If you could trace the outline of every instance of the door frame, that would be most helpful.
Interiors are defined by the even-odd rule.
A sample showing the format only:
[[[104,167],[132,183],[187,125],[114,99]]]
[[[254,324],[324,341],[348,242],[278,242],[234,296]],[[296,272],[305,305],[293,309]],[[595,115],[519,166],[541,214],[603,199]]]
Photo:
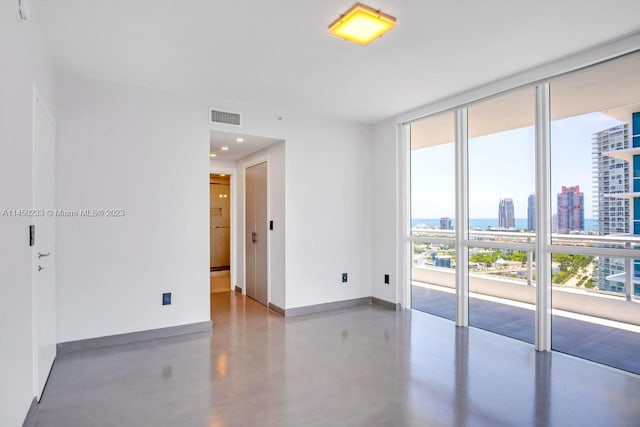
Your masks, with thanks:
[[[242,241],[242,264],[243,268],[242,295],[246,296],[246,238],[246,170],[253,166],[266,162],[267,168],[267,222],[271,217],[271,167],[270,154],[267,153],[250,159],[241,164],[242,174],[243,179],[242,186],[243,201],[242,218],[242,223],[241,225],[242,233],[241,237]],[[267,308],[271,302],[271,237],[268,226],[267,229]]]
[[[234,292],[237,281],[237,269],[238,265],[237,258],[237,232],[236,219],[235,215],[237,211],[237,168],[233,168],[217,167],[213,165],[210,165],[209,170],[209,174],[218,174],[223,173],[229,175],[230,179],[230,195],[231,199],[230,208],[230,225],[231,229],[230,242],[230,290]]]
[[[33,261],[36,248],[35,246],[31,248],[31,304],[32,334],[31,338],[32,344],[32,381],[33,392],[39,402],[41,397],[40,382],[39,356],[38,305],[38,289],[36,285],[36,280],[35,265]],[[31,169],[31,206],[36,209],[36,184],[37,154],[36,139],[38,122],[37,119],[37,109],[41,108],[48,121],[49,119],[57,135],[57,127],[55,118],[41,94],[36,84],[34,84],[32,90],[32,108]],[[57,248],[53,247],[54,255],[52,259],[55,267],[57,257],[55,252]],[[55,153],[54,156],[54,178],[56,173],[55,164]],[[56,302],[54,300],[54,311],[57,312]],[[55,274],[53,279],[55,284],[57,274]],[[55,188],[54,186],[54,200],[56,199]],[[47,374],[47,376],[51,373],[52,367]],[[54,237],[55,235],[55,220],[54,222]],[[56,354],[53,361],[52,366],[55,360]],[[46,385],[46,381],[42,391]]]

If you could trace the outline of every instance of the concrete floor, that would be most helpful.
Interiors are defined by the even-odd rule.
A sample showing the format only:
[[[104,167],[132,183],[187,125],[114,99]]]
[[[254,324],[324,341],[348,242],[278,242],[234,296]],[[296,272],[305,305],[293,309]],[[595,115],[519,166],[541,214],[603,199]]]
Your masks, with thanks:
[[[640,334],[607,326],[559,316],[552,315],[552,346],[554,350],[635,373],[640,375]],[[533,344],[535,339],[535,311],[471,297],[469,297],[469,325]],[[417,286],[412,286],[412,304],[414,309],[446,318],[455,321],[455,294]]]
[[[38,427],[179,426],[503,426],[637,426],[640,419],[640,377],[555,353],[536,353],[529,344],[472,328],[457,328],[449,321],[416,311],[393,312],[374,305],[287,319],[275,315],[259,304],[235,292],[211,294],[215,331],[61,355],[55,364],[40,407]]]

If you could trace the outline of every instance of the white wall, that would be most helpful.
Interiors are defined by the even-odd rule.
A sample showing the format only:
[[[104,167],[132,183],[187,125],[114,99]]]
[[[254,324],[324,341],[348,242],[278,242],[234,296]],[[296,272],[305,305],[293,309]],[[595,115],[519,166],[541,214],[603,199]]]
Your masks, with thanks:
[[[205,112],[189,100],[163,92],[62,75],[58,80],[58,118],[57,187],[59,207],[65,209],[125,209],[123,218],[58,218],[58,337],[61,342],[198,322],[209,320],[209,187],[209,133]],[[172,306],[161,306],[162,292],[172,292]]]
[[[214,159],[212,158],[210,162],[210,170],[220,170],[235,169],[237,164],[236,161],[230,160],[222,160]]]
[[[302,120],[294,126],[286,139],[286,213],[287,217],[286,256],[286,308],[290,308],[343,300],[371,296],[371,131],[370,127],[346,123],[315,120]],[[341,284],[341,275],[344,271],[349,274],[348,284]]]
[[[244,177],[246,168],[264,159],[268,161],[268,169],[269,219],[274,221],[274,230],[269,232],[269,247],[270,257],[269,261],[270,289],[270,298],[269,302],[281,308],[285,308],[285,230],[286,226],[285,213],[285,142],[279,142],[265,149],[239,160],[237,172],[237,195],[236,199],[238,208],[236,212],[237,235],[236,254],[237,259],[243,261],[243,253],[245,238],[244,221],[245,181]],[[237,280],[236,284],[241,287],[244,282],[245,262],[238,262]]]
[[[397,265],[397,211],[399,202],[397,198],[397,171],[396,126],[394,120],[387,120],[373,126],[372,153],[372,176],[371,180],[372,190],[372,296],[395,303],[400,302],[396,288],[401,281],[398,277]],[[384,284],[384,274],[390,274],[390,284]]]
[[[59,244],[59,341],[67,341],[208,320],[208,215],[209,131],[216,128],[207,124],[208,107],[243,113],[242,133],[285,140],[285,145],[271,148],[284,151],[284,182],[272,182],[285,190],[284,211],[271,210],[278,230],[286,211],[286,235],[273,234],[274,244],[286,248],[284,257],[272,250],[273,303],[287,308],[371,296],[371,132],[368,126],[259,108],[207,98],[182,97],[160,91],[64,75],[59,78],[59,109],[58,178],[59,206],[65,208],[125,208],[125,219],[60,218],[58,226]],[[174,304],[170,307],[160,306],[161,292],[173,291]],[[341,272],[349,272],[349,284],[340,284]],[[273,170],[282,169],[274,161]]]
[[[54,75],[52,63],[35,13],[29,21],[23,22],[17,20],[14,1],[1,1],[0,9],[0,209],[30,208],[32,203],[32,87],[35,82],[49,108],[55,110],[54,99]],[[32,332],[31,252],[28,244],[27,233],[29,218],[9,218],[0,216],[0,289],[3,299],[0,317],[0,426],[21,426],[33,397]]]

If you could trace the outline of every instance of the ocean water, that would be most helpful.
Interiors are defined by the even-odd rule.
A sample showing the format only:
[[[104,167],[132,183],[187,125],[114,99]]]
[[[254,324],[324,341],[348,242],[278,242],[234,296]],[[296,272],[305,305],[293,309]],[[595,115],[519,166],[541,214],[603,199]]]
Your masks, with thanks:
[[[492,218],[490,219],[485,218],[481,219],[469,219],[469,225],[471,229],[487,230],[491,226],[498,227],[498,222],[497,218]],[[427,219],[417,218],[411,220],[412,228],[420,224],[432,227],[439,227],[440,223],[440,218],[432,219],[434,218]],[[585,231],[597,231],[597,220],[590,218],[585,218]],[[527,218],[515,218],[515,228],[519,230],[523,230],[527,229]],[[455,222],[453,219],[452,224],[455,228]]]

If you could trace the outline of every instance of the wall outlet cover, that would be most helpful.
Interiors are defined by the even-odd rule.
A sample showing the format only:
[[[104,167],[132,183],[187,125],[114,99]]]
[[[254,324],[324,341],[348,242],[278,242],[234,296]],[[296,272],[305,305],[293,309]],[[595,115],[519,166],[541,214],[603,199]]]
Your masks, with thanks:
[[[162,305],[171,305],[171,300],[172,294],[170,293],[163,293],[162,296]]]

